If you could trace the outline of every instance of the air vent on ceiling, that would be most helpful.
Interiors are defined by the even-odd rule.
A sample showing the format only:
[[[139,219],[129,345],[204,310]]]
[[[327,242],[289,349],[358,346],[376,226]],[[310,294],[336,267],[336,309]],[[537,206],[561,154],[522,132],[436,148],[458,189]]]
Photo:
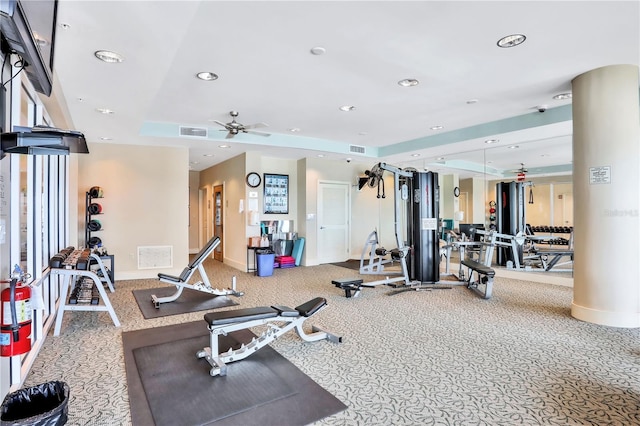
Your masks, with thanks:
[[[352,153],[363,154],[365,154],[365,148],[364,146],[350,145],[349,147],[349,151]]]
[[[205,137],[205,139],[208,135],[208,129],[206,128],[180,126],[179,130],[180,134],[180,136],[199,137]]]

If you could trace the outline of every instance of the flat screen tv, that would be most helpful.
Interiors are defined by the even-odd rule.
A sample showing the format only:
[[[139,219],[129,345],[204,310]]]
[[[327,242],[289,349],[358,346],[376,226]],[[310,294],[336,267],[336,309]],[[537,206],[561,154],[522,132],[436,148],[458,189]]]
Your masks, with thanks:
[[[52,89],[53,64],[57,6],[57,0],[0,0],[0,31],[2,35],[2,52],[6,53],[12,51],[21,57],[26,64],[24,69],[35,90],[49,97]]]

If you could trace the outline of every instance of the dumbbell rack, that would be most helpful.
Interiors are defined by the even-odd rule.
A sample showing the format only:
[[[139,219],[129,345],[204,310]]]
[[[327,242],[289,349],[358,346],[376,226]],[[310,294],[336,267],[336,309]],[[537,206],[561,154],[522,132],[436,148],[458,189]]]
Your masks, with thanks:
[[[108,312],[115,326],[120,328],[120,323],[111,304],[103,283],[104,282],[108,287],[111,293],[115,291],[104,264],[98,255],[91,253],[88,258],[83,261],[84,265],[82,267],[87,269],[79,269],[76,267],[77,255],[83,250],[76,250],[68,256],[68,260],[58,267],[51,266],[50,271],[50,275],[59,275],[63,277],[60,293],[60,303],[56,318],[53,336],[58,336],[60,331],[64,314],[67,311],[101,311]],[[87,302],[79,303],[80,297],[73,298],[73,293],[77,284],[81,286],[79,292],[82,292],[82,286],[89,287],[87,281],[93,283],[91,290],[91,299]],[[89,259],[96,262],[99,266],[102,277],[98,277],[96,273],[88,270],[89,263]],[[97,295],[92,295],[97,289]]]
[[[92,236],[92,232],[98,232],[102,231],[102,228],[92,231],[90,228],[90,223],[96,214],[103,214],[101,213],[92,214],[90,208],[93,202],[93,200],[102,198],[104,197],[96,197],[92,196],[90,191],[87,191],[85,199],[85,246],[91,248],[89,242]]]

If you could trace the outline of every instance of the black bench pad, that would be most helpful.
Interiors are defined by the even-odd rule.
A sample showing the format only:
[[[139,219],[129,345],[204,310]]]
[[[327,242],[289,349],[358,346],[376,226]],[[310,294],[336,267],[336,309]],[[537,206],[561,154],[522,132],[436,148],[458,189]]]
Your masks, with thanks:
[[[326,305],[327,303],[326,299],[321,297],[317,297],[294,308],[304,317],[309,317],[316,313],[319,309]]]
[[[359,287],[363,282],[363,280],[358,278],[340,278],[342,279],[338,279],[332,280],[332,284],[339,288],[352,287],[350,288]]]
[[[494,277],[495,275],[495,271],[491,268],[484,265],[476,261],[467,259],[465,259],[460,262],[464,265],[480,273],[489,277]]]
[[[209,325],[213,326],[244,322],[260,319],[270,318],[278,316],[278,310],[268,307],[257,307],[253,308],[249,308],[243,309],[212,312],[205,314],[204,319]]]
[[[158,273],[158,275],[159,279],[163,279],[167,281],[180,282],[182,282],[182,280],[178,277],[162,273]]]

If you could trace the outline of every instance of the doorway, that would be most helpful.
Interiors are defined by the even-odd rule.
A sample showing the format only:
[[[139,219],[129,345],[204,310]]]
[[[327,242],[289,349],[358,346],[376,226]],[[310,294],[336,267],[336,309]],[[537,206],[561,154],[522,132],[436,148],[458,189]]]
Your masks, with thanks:
[[[210,221],[209,219],[211,216],[211,202],[209,189],[207,187],[199,188],[199,248],[202,248],[211,237],[211,229],[209,225]]]
[[[224,239],[224,217],[223,194],[223,185],[217,185],[213,187],[214,211],[214,235],[220,238],[220,244],[214,249],[214,259],[222,262],[224,257],[223,255]]]
[[[349,259],[349,244],[350,190],[350,184],[346,182],[319,182],[318,195],[318,215],[317,219],[318,227],[318,261],[320,264],[327,263],[342,262]]]

